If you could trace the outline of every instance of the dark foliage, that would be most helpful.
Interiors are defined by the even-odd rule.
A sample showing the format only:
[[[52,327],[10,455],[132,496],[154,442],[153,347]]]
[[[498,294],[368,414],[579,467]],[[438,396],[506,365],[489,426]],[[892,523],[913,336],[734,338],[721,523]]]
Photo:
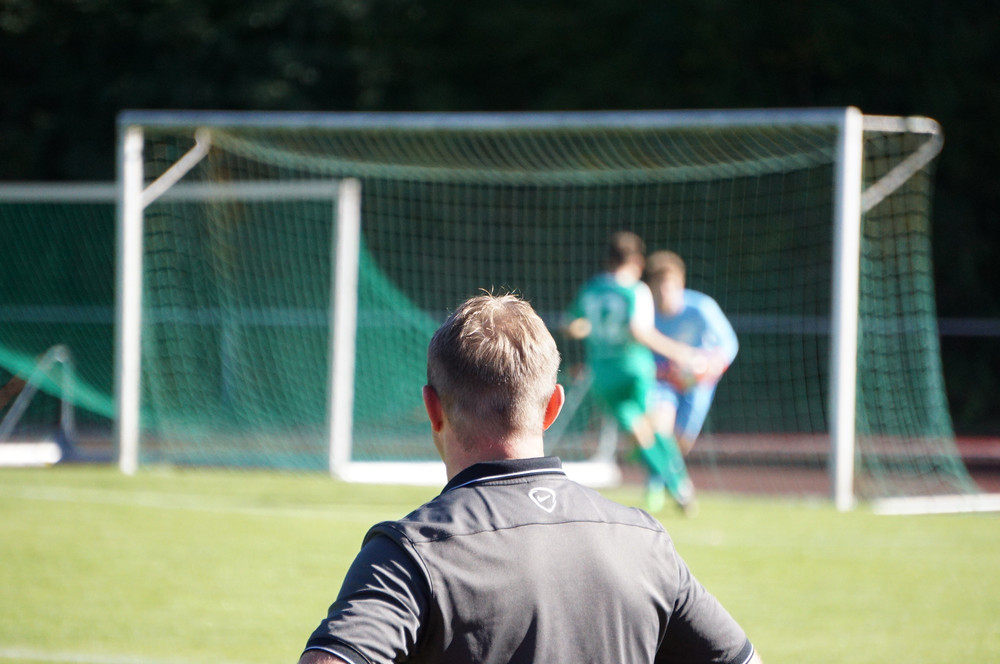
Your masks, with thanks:
[[[1000,141],[1000,39],[1000,3],[918,0],[747,3],[734,0],[577,0],[509,0],[505,2],[430,0],[143,0],[1,0],[0,9],[1,180],[107,180],[114,177],[115,115],[126,108],[301,110],[535,110],[841,106],[856,105],[869,114],[928,115],[944,126],[947,145],[938,163],[934,221],[939,314],[948,317],[1000,317],[1000,225],[996,221],[1000,190],[997,166]],[[978,338],[974,344],[951,338],[944,345],[946,378],[959,429],[998,428],[993,396],[1000,388],[1000,338]]]

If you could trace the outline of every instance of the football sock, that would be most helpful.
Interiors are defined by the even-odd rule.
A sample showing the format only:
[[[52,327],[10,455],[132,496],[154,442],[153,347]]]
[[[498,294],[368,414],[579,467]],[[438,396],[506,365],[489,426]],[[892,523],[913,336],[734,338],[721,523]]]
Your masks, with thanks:
[[[663,483],[659,476],[654,475],[650,475],[646,485],[645,500],[645,507],[648,512],[653,513],[659,512],[665,506],[667,492]]]
[[[673,498],[681,505],[689,503],[693,497],[693,485],[689,477],[683,457],[674,437],[657,434],[654,444],[647,448],[639,446],[638,450],[641,458],[652,476],[656,476],[660,478]]]

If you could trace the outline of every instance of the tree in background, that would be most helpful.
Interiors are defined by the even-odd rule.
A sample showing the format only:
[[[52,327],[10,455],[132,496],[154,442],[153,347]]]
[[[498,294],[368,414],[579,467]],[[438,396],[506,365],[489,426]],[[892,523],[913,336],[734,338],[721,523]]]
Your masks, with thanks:
[[[947,139],[936,174],[935,238],[938,304],[941,316],[1000,317],[1000,268],[993,258],[1000,246],[1000,226],[993,221],[1000,206],[1000,179],[996,175],[1000,137],[1000,89],[995,70],[1000,58],[1000,5],[968,0],[810,3],[745,3],[734,0],[679,0],[657,3],[623,0],[452,2],[445,0],[245,0],[121,2],[110,0],[0,0],[0,145],[4,146],[0,180],[107,180],[114,177],[115,115],[124,108],[263,110],[542,110],[837,106],[855,105],[870,114],[929,115],[942,123]],[[943,343],[945,372],[957,428],[999,427],[990,396],[1000,390],[1000,341],[955,336]]]

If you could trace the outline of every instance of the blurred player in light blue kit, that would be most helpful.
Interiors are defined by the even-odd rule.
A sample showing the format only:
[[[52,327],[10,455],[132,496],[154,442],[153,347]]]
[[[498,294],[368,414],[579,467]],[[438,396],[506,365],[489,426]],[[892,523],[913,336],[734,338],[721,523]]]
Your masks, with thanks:
[[[664,335],[703,352],[695,363],[686,369],[665,357],[657,355],[657,384],[653,417],[656,428],[664,435],[674,435],[681,450],[685,455],[690,452],[703,426],[712,403],[719,380],[734,360],[738,351],[738,340],[730,323],[715,300],[706,294],[686,288],[686,267],[680,256],[670,251],[657,251],[647,259],[646,278],[656,303],[655,326]]]
[[[686,288],[686,266],[678,254],[670,251],[658,251],[649,256],[646,263],[646,278],[655,302],[655,327],[662,334],[699,352],[692,363],[682,365],[656,353],[656,379],[651,416],[657,433],[675,443],[684,456],[689,453],[701,431],[714,398],[717,384],[737,355],[738,341],[731,324],[714,299],[703,293]],[[665,494],[664,485],[669,479],[651,474],[647,486],[648,500],[654,504],[661,501],[655,496]]]

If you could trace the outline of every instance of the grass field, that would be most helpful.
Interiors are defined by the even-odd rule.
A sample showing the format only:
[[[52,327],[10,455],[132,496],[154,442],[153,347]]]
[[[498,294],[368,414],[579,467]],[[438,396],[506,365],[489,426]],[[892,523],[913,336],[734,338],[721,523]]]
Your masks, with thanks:
[[[399,517],[437,492],[428,488],[343,485],[320,475],[148,470],[127,478],[111,467],[59,466],[49,469],[0,469],[0,664],[23,662],[194,664],[296,662],[305,639],[324,614],[367,528],[376,521]],[[700,516],[690,521],[668,511],[661,516],[693,570],[745,626],[768,664],[813,662],[890,663],[1000,662],[1000,516],[993,514],[905,517],[875,516],[863,508],[843,515],[825,503],[702,495]],[[627,486],[606,493],[625,503],[640,504],[639,488]]]

